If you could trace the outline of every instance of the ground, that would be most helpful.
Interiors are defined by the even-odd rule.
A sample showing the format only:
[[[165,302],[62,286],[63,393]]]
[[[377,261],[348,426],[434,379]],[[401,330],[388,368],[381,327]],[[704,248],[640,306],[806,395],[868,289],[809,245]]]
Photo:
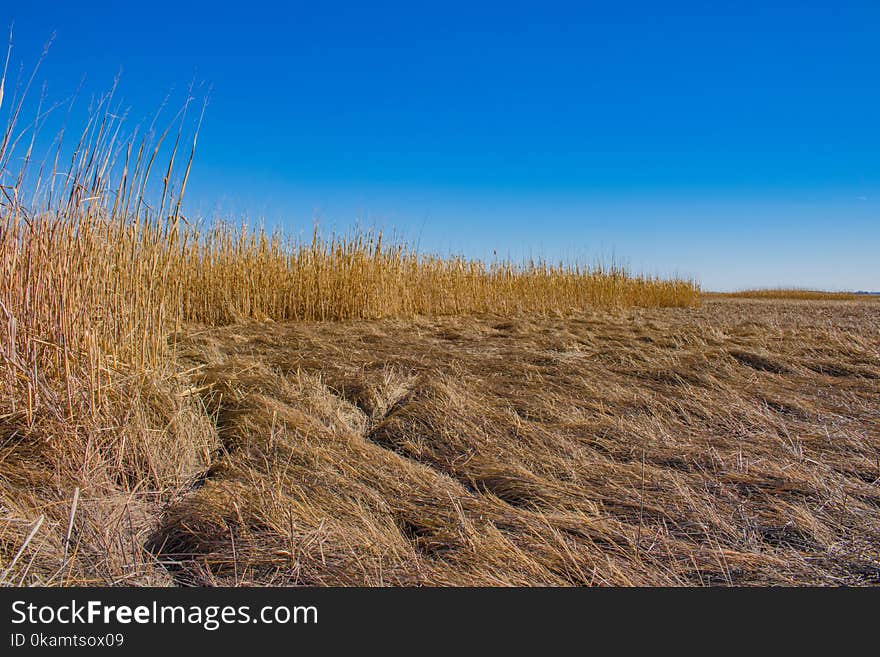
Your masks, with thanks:
[[[454,585],[879,584],[880,566],[880,302],[707,299],[699,308],[598,311],[557,318],[487,316],[315,323],[264,323],[189,331],[174,344],[180,362],[210,416],[218,444],[207,469],[165,507],[147,542],[149,551],[183,584]]]

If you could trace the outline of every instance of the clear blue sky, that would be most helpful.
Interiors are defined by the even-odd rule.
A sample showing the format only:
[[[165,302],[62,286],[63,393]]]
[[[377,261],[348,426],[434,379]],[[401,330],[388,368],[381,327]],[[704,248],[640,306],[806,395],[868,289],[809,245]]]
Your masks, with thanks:
[[[70,94],[86,74],[86,91],[105,90],[121,67],[121,93],[134,115],[148,115],[172,88],[182,90],[194,77],[213,86],[188,195],[189,207],[309,231],[315,215],[326,228],[344,229],[355,222],[393,229],[428,250],[480,256],[614,257],[645,273],[692,275],[710,289],[787,285],[836,289],[880,289],[880,4],[876,2],[434,2],[251,2],[243,3],[6,2],[0,21],[15,21],[15,59],[32,62],[49,33],[58,34],[41,74],[51,99]]]

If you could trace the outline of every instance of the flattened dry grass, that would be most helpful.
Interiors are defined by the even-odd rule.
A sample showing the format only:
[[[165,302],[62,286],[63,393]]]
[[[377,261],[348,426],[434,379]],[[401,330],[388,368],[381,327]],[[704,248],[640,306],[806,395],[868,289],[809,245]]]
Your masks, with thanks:
[[[22,417],[8,423],[0,465],[5,583],[260,585],[541,585],[880,584],[880,354],[877,350],[880,318],[873,302],[783,302],[715,300],[695,309],[596,310],[567,317],[537,317],[530,314],[327,322],[253,322],[218,328],[188,329],[175,337],[178,377],[121,381],[133,388],[107,401],[94,424],[22,426]]]
[[[167,508],[148,545],[158,561],[168,564],[178,583],[204,585],[549,585],[880,584],[880,355],[876,348],[880,319],[873,304],[773,303],[711,301],[702,308],[593,312],[566,319],[525,316],[241,325],[181,338],[179,346],[214,420],[222,448],[197,485]]]

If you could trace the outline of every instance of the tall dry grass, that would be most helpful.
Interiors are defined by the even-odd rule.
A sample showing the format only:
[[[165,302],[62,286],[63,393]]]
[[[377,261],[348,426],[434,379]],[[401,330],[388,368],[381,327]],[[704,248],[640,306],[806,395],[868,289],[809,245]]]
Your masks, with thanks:
[[[837,300],[846,301],[853,301],[872,297],[870,295],[845,292],[836,292],[795,288],[764,288],[762,289],[753,289],[722,293],[710,293],[711,296],[723,298],[733,298],[779,300],[829,301]]]
[[[634,276],[617,267],[564,266],[541,262],[489,264],[457,257],[444,258],[421,254],[403,243],[385,241],[380,234],[358,233],[296,241],[283,235],[223,222],[193,223],[181,213],[181,201],[191,169],[201,116],[194,122],[190,144],[185,130],[192,100],[187,101],[169,128],[124,137],[123,119],[114,111],[112,92],[100,100],[80,134],[66,166],[61,141],[50,157],[36,163],[33,152],[36,129],[17,131],[25,93],[21,93],[13,106],[0,149],[3,191],[0,201],[0,328],[8,389],[25,391],[10,410],[24,409],[31,419],[38,399],[50,399],[48,380],[63,381],[63,393],[71,397],[71,368],[83,369],[90,398],[97,398],[111,369],[159,367],[167,355],[167,335],[188,323],[215,325],[245,320],[328,320],[478,313],[563,313],[588,307],[687,306],[699,303],[699,288],[693,281]],[[175,164],[187,156],[175,188]],[[167,153],[167,163],[158,165],[159,152]],[[25,183],[36,167],[36,182]],[[161,174],[161,186],[151,182]]]
[[[420,255],[400,244],[385,244],[381,236],[357,235],[325,239],[316,233],[310,242],[293,244],[280,235],[217,224],[204,230],[185,224],[179,215],[159,220],[146,216],[120,216],[97,202],[108,197],[102,196],[79,212],[54,211],[30,216],[21,206],[3,207],[0,234],[0,299],[2,305],[7,373],[12,378],[26,376],[31,396],[42,388],[34,370],[68,374],[71,360],[86,361],[91,372],[100,371],[100,361],[109,358],[114,366],[157,367],[167,354],[166,337],[187,323],[218,325],[244,320],[329,320],[480,313],[563,313],[589,307],[684,306],[697,304],[700,290],[690,281],[634,277],[619,269],[577,269],[539,263],[486,265],[482,262]]]
[[[32,396],[42,387],[33,372],[48,369],[67,375],[71,360],[87,359],[89,371],[100,371],[100,360],[109,358],[114,366],[157,367],[167,354],[166,337],[187,323],[215,325],[245,320],[329,320],[479,313],[564,313],[589,307],[684,306],[697,304],[700,290],[690,281],[634,277],[619,269],[578,269],[540,263],[487,265],[478,261],[420,255],[403,245],[384,243],[380,234],[324,238],[316,233],[310,242],[294,243],[280,235],[216,224],[204,229],[186,223],[180,214],[157,219],[144,210],[141,215],[123,215],[101,202],[115,198],[99,188],[89,204],[31,215],[19,205],[3,207],[0,236],[0,291],[5,332],[5,360],[9,377],[26,376]]]
[[[0,583],[155,582],[141,545],[153,508],[207,462],[217,438],[195,400],[186,396],[186,376],[176,371],[168,337],[189,324],[220,325],[246,320],[328,320],[478,313],[565,313],[586,307],[685,306],[700,303],[700,289],[693,281],[634,276],[617,267],[558,266],[543,262],[487,264],[479,261],[426,255],[370,232],[325,237],[318,232],[305,241],[225,222],[197,222],[184,215],[181,204],[189,178],[204,109],[190,96],[166,127],[157,129],[158,120],[129,131],[112,90],[96,101],[78,135],[63,129],[45,156],[38,156],[39,132],[52,108],[39,101],[31,118],[24,118],[25,100],[39,68],[11,91],[7,88],[8,54],[0,80],[0,109],[10,116],[0,139],[0,444]],[[131,531],[108,547],[103,527],[124,517]]]

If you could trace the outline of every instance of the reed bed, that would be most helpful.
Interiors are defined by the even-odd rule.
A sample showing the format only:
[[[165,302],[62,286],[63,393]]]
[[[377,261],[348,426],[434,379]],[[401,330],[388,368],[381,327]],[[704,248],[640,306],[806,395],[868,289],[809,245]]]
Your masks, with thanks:
[[[71,359],[87,359],[89,370],[100,370],[99,360],[136,368],[158,367],[167,355],[167,336],[187,324],[222,325],[247,320],[331,320],[485,313],[517,313],[560,314],[592,307],[687,306],[699,302],[699,287],[688,281],[634,277],[619,269],[578,269],[540,263],[487,265],[479,261],[423,256],[399,244],[386,244],[380,234],[322,238],[317,232],[309,242],[293,244],[280,235],[217,223],[203,231],[174,217],[164,221],[114,216],[105,206],[72,215],[60,211],[28,218],[24,211],[4,209],[0,240],[0,298],[8,377],[27,372],[32,393],[41,387],[30,373],[50,367],[54,373],[68,373]]]
[[[181,210],[201,121],[187,102],[166,130],[125,133],[111,94],[99,100],[69,156],[60,145],[42,161],[34,157],[34,131],[16,129],[29,83],[12,95],[9,123],[0,142],[0,585],[548,585],[877,584],[880,580],[877,314],[872,303],[774,302],[715,299],[685,313],[667,308],[700,305],[702,293],[694,281],[634,276],[617,267],[479,261],[427,255],[377,234],[313,235],[305,241],[225,222],[195,222]]]
[[[0,330],[3,336],[3,360],[11,390],[24,386],[29,415],[48,378],[63,381],[68,392],[71,368],[84,365],[93,395],[102,387],[99,373],[108,368],[158,368],[167,357],[167,336],[187,324],[222,325],[247,320],[330,320],[521,312],[557,314],[590,308],[688,306],[700,303],[700,289],[694,281],[635,276],[618,267],[554,265],[546,262],[498,263],[421,254],[403,243],[384,240],[380,233],[359,232],[325,237],[316,230],[310,240],[294,240],[284,235],[222,221],[192,222],[182,215],[180,198],[189,176],[195,139],[177,193],[173,187],[173,166],[185,130],[180,124],[156,198],[149,197],[151,171],[168,129],[153,143],[147,139],[120,141],[118,121],[105,103],[103,116],[95,115],[83,131],[68,170],[62,172],[55,157],[45,184],[41,178],[27,195],[24,170],[30,163],[30,148],[24,156],[23,171],[14,176],[4,170],[3,198],[0,202]],[[15,144],[12,125],[6,131],[0,162],[9,163]]]
[[[71,152],[64,149],[64,129],[42,161],[34,157],[38,131],[49,111],[39,102],[34,120],[20,129],[25,99],[40,67],[41,57],[29,78],[12,93],[8,123],[0,143],[0,312],[4,359],[10,379],[47,367],[68,373],[72,360],[87,359],[88,370],[95,371],[101,359],[138,368],[157,367],[166,356],[166,337],[188,323],[222,325],[243,320],[329,320],[509,312],[564,313],[589,307],[688,306],[700,303],[700,288],[694,281],[629,275],[622,267],[563,266],[542,262],[488,264],[459,257],[445,258],[422,254],[403,243],[384,240],[380,234],[356,231],[344,236],[323,236],[316,230],[311,240],[293,240],[285,235],[221,221],[193,222],[181,210],[205,107],[195,113],[193,91],[164,130],[156,128],[159,114],[146,129],[126,132],[125,113],[114,102],[115,87],[94,104]],[[10,60],[8,53],[0,82],[0,109]],[[33,392],[41,387],[36,380],[29,381]]]
[[[769,288],[765,289],[754,289],[723,293],[709,293],[713,296],[724,298],[760,299],[777,300],[797,300],[830,301],[836,300],[845,301],[855,301],[871,297],[872,295],[862,293],[838,292],[792,288]]]
[[[423,254],[405,244],[368,231],[329,236],[317,231],[305,240],[225,221],[196,221],[181,209],[202,120],[190,97],[163,131],[152,125],[128,133],[112,91],[98,100],[69,150],[62,133],[42,160],[36,156],[37,133],[47,113],[40,103],[33,122],[22,121],[24,100],[37,71],[10,95],[4,69],[0,82],[0,106],[10,117],[0,140],[0,445],[0,583],[154,583],[162,581],[143,546],[155,514],[197,472],[207,467],[218,437],[175,354],[173,336],[197,325],[212,327],[248,321],[321,321],[477,314],[563,315],[593,308],[688,306],[700,304],[700,288],[694,281],[635,276],[618,267],[480,261]],[[104,527],[125,522],[128,531],[115,533],[110,546]]]

